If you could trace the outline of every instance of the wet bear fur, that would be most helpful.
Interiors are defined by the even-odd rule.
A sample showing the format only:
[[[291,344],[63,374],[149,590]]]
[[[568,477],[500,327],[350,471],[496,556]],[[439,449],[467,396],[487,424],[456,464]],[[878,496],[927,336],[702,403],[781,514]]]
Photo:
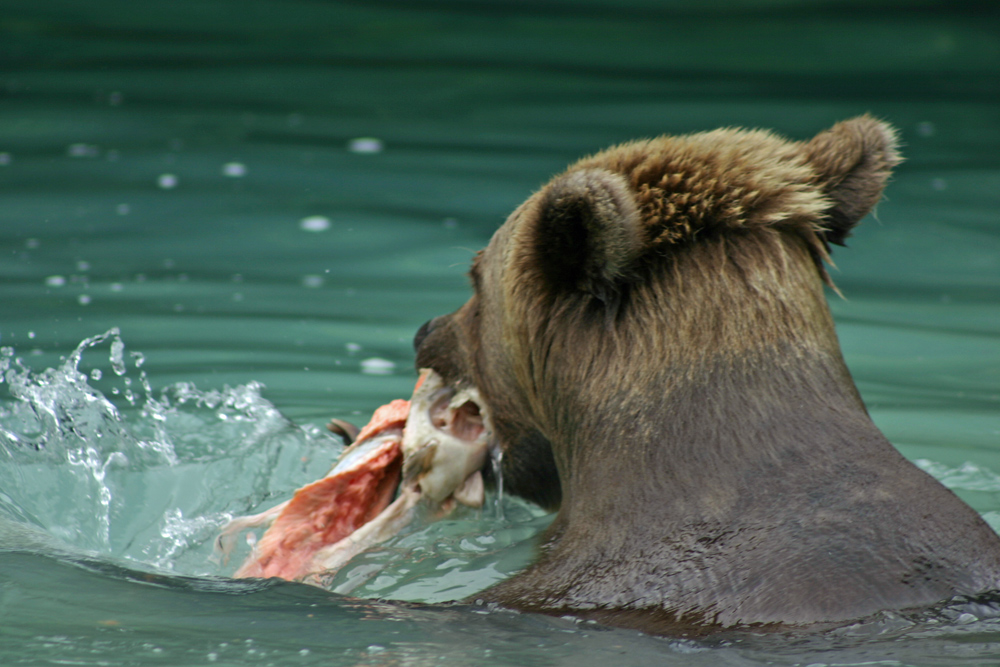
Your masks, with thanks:
[[[574,615],[657,633],[695,634],[726,627],[800,625],[857,619],[881,610],[912,608],[999,587],[1000,540],[976,512],[898,453],[871,421],[843,360],[824,292],[829,245],[840,244],[878,201],[892,168],[900,162],[894,129],[865,115],[843,122],[805,142],[789,141],[769,132],[729,129],[628,143],[582,159],[518,207],[475,260],[471,272],[474,294],[457,312],[428,321],[415,340],[418,367],[432,367],[454,385],[476,385],[491,411],[506,490],[558,511],[529,569],[473,597],[526,611]]]

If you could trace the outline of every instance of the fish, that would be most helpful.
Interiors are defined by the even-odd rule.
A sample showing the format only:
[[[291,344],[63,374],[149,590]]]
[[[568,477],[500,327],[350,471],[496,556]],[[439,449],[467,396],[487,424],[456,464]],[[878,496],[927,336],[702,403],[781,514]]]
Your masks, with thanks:
[[[412,522],[421,503],[437,518],[445,517],[459,504],[477,508],[484,503],[485,491],[482,470],[488,460],[492,431],[488,411],[475,387],[452,388],[433,370],[423,369],[409,400],[397,399],[376,409],[371,419],[324,477],[297,490],[289,500],[257,515],[236,517],[221,529],[215,548],[225,556],[231,554],[239,535],[245,530],[267,526],[265,533],[233,576],[237,578],[279,578],[325,587],[335,573],[358,554],[396,535]],[[335,430],[350,435],[350,425],[336,425]]]

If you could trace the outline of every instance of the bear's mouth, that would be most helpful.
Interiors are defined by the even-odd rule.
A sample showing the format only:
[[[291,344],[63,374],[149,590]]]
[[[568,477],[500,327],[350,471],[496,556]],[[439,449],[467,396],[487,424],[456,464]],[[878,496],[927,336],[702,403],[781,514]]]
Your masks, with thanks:
[[[476,389],[451,388],[432,370],[423,370],[410,401],[397,400],[379,408],[352,445],[345,450],[329,474],[297,491],[292,499],[261,514],[233,519],[222,531],[216,545],[225,555],[232,551],[237,534],[248,528],[270,525],[234,577],[277,577],[324,586],[341,567],[357,554],[393,536],[411,522],[418,503],[425,502],[438,517],[446,515],[459,503],[471,506],[481,506],[485,495],[481,471],[487,460],[491,430],[487,411]]]

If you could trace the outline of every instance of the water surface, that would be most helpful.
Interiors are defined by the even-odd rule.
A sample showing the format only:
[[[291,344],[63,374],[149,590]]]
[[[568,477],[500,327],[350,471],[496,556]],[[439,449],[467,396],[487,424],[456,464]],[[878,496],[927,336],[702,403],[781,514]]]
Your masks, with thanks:
[[[422,523],[342,571],[333,593],[296,584],[228,580],[236,564],[213,556],[213,537],[229,517],[270,507],[327,470],[341,445],[321,428],[331,416],[363,423],[377,405],[409,393],[413,383],[411,336],[425,319],[457,308],[468,296],[465,267],[510,210],[566,163],[617,141],[731,125],[765,127],[802,139],[852,114],[872,112],[901,128],[906,158],[878,210],[836,256],[832,275],[847,298],[830,297],[845,355],[875,420],[896,445],[1000,528],[1000,38],[1000,19],[992,2],[913,7],[909,3],[655,2],[279,3],[272,0],[144,3],[7,0],[0,21],[0,274],[3,284],[0,354],[0,639],[4,664],[161,665],[239,664],[784,665],[976,665],[1000,660],[1000,624],[989,601],[966,601],[913,615],[888,614],[842,630],[814,635],[735,635],[698,642],[649,637],[585,623],[437,603],[464,597],[523,567],[549,516],[511,497],[435,524]]]

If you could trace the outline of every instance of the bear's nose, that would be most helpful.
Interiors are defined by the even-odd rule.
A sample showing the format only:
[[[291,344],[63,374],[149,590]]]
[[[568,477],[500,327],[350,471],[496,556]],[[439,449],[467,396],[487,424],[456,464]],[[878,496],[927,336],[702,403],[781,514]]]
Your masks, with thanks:
[[[413,346],[415,351],[419,351],[420,347],[427,336],[431,331],[434,325],[435,318],[427,321],[419,328],[413,339]]]

